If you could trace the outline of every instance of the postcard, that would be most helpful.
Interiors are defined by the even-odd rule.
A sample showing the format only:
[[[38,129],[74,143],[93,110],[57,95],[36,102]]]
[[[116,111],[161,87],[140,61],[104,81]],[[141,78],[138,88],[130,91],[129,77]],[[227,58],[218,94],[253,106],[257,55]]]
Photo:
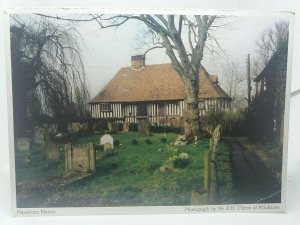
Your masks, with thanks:
[[[11,181],[13,214],[19,216],[71,215],[90,214],[182,213],[249,212],[283,212],[285,207],[287,145],[293,27],[294,14],[287,12],[215,11],[168,9],[153,10],[63,9],[34,9],[25,10],[9,9],[5,11],[6,25],[8,100],[11,119],[10,130]]]

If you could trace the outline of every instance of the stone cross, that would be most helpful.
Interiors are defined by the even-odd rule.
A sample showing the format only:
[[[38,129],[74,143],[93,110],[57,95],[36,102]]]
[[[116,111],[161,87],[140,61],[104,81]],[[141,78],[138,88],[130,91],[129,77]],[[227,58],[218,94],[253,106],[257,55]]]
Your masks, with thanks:
[[[100,144],[103,145],[107,144],[105,143],[110,143],[112,148],[113,148],[113,137],[111,135],[107,134],[106,134],[102,136],[100,140]]]

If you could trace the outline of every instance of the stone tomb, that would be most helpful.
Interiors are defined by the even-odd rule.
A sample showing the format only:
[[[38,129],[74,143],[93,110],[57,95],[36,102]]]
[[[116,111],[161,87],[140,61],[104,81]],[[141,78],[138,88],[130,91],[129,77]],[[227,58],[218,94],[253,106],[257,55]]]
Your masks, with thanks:
[[[65,144],[65,167],[66,171],[75,171],[88,173],[92,172],[93,174],[96,170],[95,161],[96,158],[95,153],[95,149],[93,143],[84,144],[72,145],[70,142],[69,144]]]
[[[114,141],[112,136],[108,134],[103,135],[100,139],[100,144],[106,146],[104,145],[108,143],[111,145],[111,149],[113,149],[113,141]],[[108,150],[108,146],[110,145],[106,145],[107,146],[107,150]]]

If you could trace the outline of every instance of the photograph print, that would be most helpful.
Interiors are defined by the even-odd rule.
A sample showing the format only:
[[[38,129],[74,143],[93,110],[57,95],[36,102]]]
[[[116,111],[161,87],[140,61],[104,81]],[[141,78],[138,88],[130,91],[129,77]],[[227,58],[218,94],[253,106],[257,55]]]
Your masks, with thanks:
[[[285,171],[283,167],[283,157],[286,153],[286,93],[290,88],[287,82],[290,14],[224,15],[113,14],[29,13],[10,13],[9,18],[11,66],[12,106],[14,139],[12,151],[14,167],[12,176],[16,195],[14,205],[18,208],[102,207],[153,206],[185,206],[282,203],[284,194],[282,190]]]

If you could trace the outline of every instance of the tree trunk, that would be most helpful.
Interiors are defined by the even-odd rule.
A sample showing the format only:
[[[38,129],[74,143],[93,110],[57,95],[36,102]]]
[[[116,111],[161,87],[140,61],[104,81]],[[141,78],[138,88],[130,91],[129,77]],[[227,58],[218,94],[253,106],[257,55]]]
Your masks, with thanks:
[[[199,111],[198,102],[199,84],[198,79],[189,79],[185,81],[185,92],[186,96],[185,101],[185,105],[183,113],[184,129],[184,133],[187,137],[188,140],[193,140],[200,135],[200,124]],[[197,73],[197,78],[198,78],[198,74]]]

